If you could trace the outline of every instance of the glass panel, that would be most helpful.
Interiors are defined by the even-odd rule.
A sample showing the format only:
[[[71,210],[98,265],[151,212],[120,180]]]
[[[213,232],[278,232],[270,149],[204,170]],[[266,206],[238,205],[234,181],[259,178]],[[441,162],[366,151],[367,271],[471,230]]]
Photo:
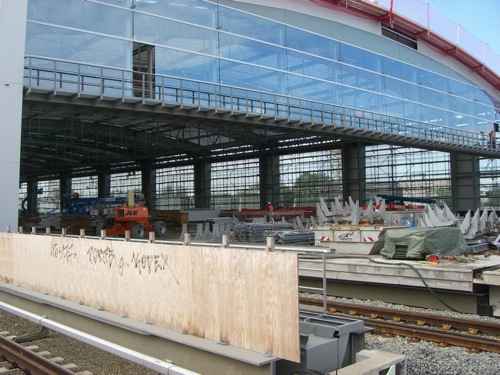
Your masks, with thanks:
[[[156,209],[163,210],[191,210],[195,208],[194,177],[194,170],[193,166],[179,166],[175,167],[158,169],[156,173]]]
[[[125,68],[130,58],[130,43],[124,40],[90,34],[86,34],[81,32],[36,24],[27,23],[26,46],[26,54],[44,56],[50,58],[70,60],[92,64],[103,65]]]
[[[28,190],[27,183],[21,183],[19,188],[19,192],[18,209],[21,211],[26,212],[27,210],[27,203],[25,202],[25,198],[27,201],[28,195]]]
[[[130,172],[111,174],[110,193],[110,197],[126,197],[129,190],[133,190],[137,194],[141,194],[142,192],[141,188],[142,184],[142,179],[140,171],[134,171]]]
[[[134,21],[134,29],[135,39],[148,44],[162,45],[186,51],[200,52],[214,55],[216,53],[217,33],[215,30],[211,30],[184,23],[143,14],[136,14]]]
[[[384,92],[388,95],[401,98],[402,96],[402,81],[392,78],[388,77],[384,77],[383,81],[384,83]]]
[[[341,154],[340,150],[327,150],[322,151],[287,155],[280,156],[280,178],[281,184],[280,191],[281,201],[277,204],[283,207],[306,206],[315,206],[321,196],[325,201],[342,195],[342,177]]]
[[[89,198],[98,197],[98,176],[87,176],[85,177],[76,177],[72,179],[71,184],[72,189],[71,193],[77,192],[80,198]]]
[[[260,194],[259,181],[259,163],[258,159],[247,159],[249,160],[229,161],[225,162],[213,163],[211,169],[212,173],[211,192],[212,209],[218,209],[251,208],[256,209],[260,208],[258,203]]]
[[[339,59],[339,42],[334,40],[291,27],[286,27],[286,43],[289,48],[297,50],[303,53],[310,54],[334,60]]]
[[[134,0],[135,2],[136,9],[147,13],[154,14],[199,25],[216,28],[217,6],[206,1],[198,0],[181,0],[173,2],[149,0]]]
[[[500,210],[500,161],[497,159],[480,159],[480,171],[485,177],[480,178],[481,194],[481,208],[486,208],[490,210]]]
[[[401,77],[401,62],[388,58],[384,58],[383,61],[383,73],[392,77],[399,78]]]
[[[340,43],[340,59],[343,63],[360,67],[365,67],[365,55],[363,51],[353,46],[342,43]]]
[[[234,85],[239,87],[275,93],[276,94],[285,94],[283,82],[285,82],[285,73],[263,68],[256,66],[244,64],[238,64],[228,61],[221,61],[220,76],[221,74],[221,82],[228,85]]]
[[[364,67],[369,70],[374,72],[381,73],[385,70],[384,67],[384,62],[385,58],[377,54],[368,52],[369,51],[365,51],[365,56]]]
[[[378,194],[395,195],[409,197],[424,197],[446,202],[451,208],[451,185],[449,157],[446,153],[384,145],[379,146],[371,146],[366,149],[366,163],[367,199],[375,199]]]
[[[285,25],[245,13],[235,11],[224,7],[220,7],[218,12],[219,16],[219,25],[224,32],[228,32],[250,38],[278,45],[284,45]]]
[[[60,187],[59,180],[50,180],[46,181],[38,181],[38,190],[43,192],[41,194],[37,194],[38,198],[38,212],[41,214],[54,214],[60,212]]]
[[[443,76],[424,70],[420,69],[418,75],[418,80],[423,86],[446,92],[450,91],[448,85],[449,80]]]
[[[217,72],[217,59],[206,56],[171,49],[161,48],[155,48],[156,64],[156,74],[160,74],[191,79],[195,79],[203,81],[216,82],[218,81]]]
[[[30,0],[28,3],[28,20],[57,25],[61,27],[68,27],[110,35],[129,38],[131,37],[131,26],[132,13],[127,10],[91,2],[64,0]],[[79,41],[79,43],[72,43],[73,47],[78,46],[86,41]],[[67,44],[73,41],[66,41]]]
[[[220,33],[220,47],[221,56],[228,59],[247,62],[248,63],[275,68],[284,69],[285,65],[285,49],[282,47],[278,47],[244,38],[228,34]]]

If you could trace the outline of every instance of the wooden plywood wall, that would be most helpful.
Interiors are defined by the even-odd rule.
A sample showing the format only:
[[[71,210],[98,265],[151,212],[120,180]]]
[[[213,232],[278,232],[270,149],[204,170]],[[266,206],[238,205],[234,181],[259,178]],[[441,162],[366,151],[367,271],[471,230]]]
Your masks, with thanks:
[[[12,281],[37,291],[41,291],[90,306],[121,314],[194,335],[294,361],[300,362],[298,287],[298,259],[296,254],[238,249],[171,245],[60,237],[13,234],[8,241],[0,239],[0,250],[12,258]],[[5,277],[3,270],[0,263],[0,276]],[[10,241],[10,245],[3,244]]]

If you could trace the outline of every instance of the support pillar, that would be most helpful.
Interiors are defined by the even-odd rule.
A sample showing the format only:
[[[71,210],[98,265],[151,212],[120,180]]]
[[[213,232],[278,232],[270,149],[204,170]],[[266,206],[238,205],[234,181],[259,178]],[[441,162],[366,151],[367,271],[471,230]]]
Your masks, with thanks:
[[[63,208],[65,207],[63,199],[63,196],[66,195],[71,196],[72,194],[72,178],[69,176],[65,175],[61,176],[59,181],[60,193],[60,207]]]
[[[272,202],[275,208],[282,206],[282,201],[280,191],[279,157],[272,152],[266,153],[262,153],[259,159],[260,190],[260,204],[261,208],[266,207],[268,200]]]
[[[5,178],[0,185],[0,193],[2,205],[2,213],[0,217],[0,232],[6,231],[7,227],[14,228],[18,226],[20,166],[21,132],[23,93],[23,76],[25,49],[25,41],[27,14],[27,0],[18,0],[14,1],[0,1],[0,48],[3,52],[4,58],[0,59],[0,112],[2,116],[2,146],[0,150],[0,175]]]
[[[478,208],[480,208],[480,176],[479,158],[476,156],[459,153],[451,153],[450,156],[451,180],[452,208],[454,212],[465,214],[469,209],[473,212]]]
[[[354,201],[359,200],[361,206],[366,202],[366,153],[365,146],[359,143],[348,143],[343,145],[342,146],[342,182],[343,198],[345,202],[350,196]]]
[[[210,200],[211,184],[211,163],[204,158],[198,158],[194,163],[194,186],[195,200],[194,204],[196,209],[210,209],[211,199]]]
[[[38,205],[38,183],[36,180],[32,180],[30,179],[27,183],[27,196],[25,204],[25,206],[27,213],[31,216],[35,216],[38,212],[37,213]]]
[[[111,176],[108,172],[104,172],[100,171],[102,172],[98,172],[98,197],[107,198],[105,197],[110,197],[111,189]]]
[[[151,209],[156,209],[156,170],[151,167],[149,162],[147,165],[143,165],[141,169],[142,192],[144,196],[146,201],[146,205]]]

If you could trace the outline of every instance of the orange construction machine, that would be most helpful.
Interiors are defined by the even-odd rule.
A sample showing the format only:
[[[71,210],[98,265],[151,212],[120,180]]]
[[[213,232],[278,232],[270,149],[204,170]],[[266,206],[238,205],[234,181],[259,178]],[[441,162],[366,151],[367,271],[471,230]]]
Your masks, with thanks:
[[[164,237],[166,233],[166,225],[164,221],[158,220],[151,220],[148,209],[146,206],[134,204],[134,197],[132,193],[131,198],[129,197],[127,205],[114,208],[114,215],[105,220],[99,221],[96,227],[96,235],[101,235],[101,230],[106,229],[106,234],[113,235],[125,235],[125,231],[130,231],[131,237],[136,238],[143,238],[146,232],[155,232],[156,237]]]

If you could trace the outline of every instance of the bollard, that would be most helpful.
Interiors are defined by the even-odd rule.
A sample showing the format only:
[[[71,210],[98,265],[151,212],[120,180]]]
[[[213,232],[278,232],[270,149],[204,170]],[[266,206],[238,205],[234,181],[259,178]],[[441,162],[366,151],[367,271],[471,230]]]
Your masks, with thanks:
[[[18,231],[18,233],[23,234],[24,232],[24,227],[23,226],[19,226]]]
[[[31,235],[32,234],[36,234],[37,232],[36,227],[32,227]]]
[[[191,242],[191,234],[187,233],[184,236],[183,246],[190,246]]]
[[[11,228],[10,225],[7,225],[7,228],[6,233],[10,233],[11,232]]]
[[[82,228],[80,230],[80,238],[84,238],[85,236],[85,230],[86,229]]]
[[[182,226],[182,230],[181,234],[179,238],[179,240],[183,240],[185,234],[189,232],[188,231],[187,224],[183,223]]]
[[[128,229],[127,231],[125,231],[124,241],[130,241],[131,237],[131,233]]]
[[[195,238],[195,240],[202,240],[203,238],[203,225],[202,223],[198,223],[197,226],[197,232]]]
[[[50,235],[51,231],[50,227],[46,227],[46,233],[44,234],[49,235]]]
[[[149,238],[148,242],[150,243],[154,243],[155,241],[155,233],[156,232],[152,231],[150,232],[149,233]]]
[[[105,240],[106,238],[106,231],[105,229],[101,229],[100,238],[100,239]]]
[[[62,237],[65,237],[67,234],[67,230],[66,228],[62,228],[61,231]]]
[[[222,247],[224,248],[228,248],[229,246],[229,235],[225,234],[222,237]]]
[[[275,245],[275,237],[273,236],[267,236],[266,239],[266,248],[265,250],[269,252],[274,251]]]

